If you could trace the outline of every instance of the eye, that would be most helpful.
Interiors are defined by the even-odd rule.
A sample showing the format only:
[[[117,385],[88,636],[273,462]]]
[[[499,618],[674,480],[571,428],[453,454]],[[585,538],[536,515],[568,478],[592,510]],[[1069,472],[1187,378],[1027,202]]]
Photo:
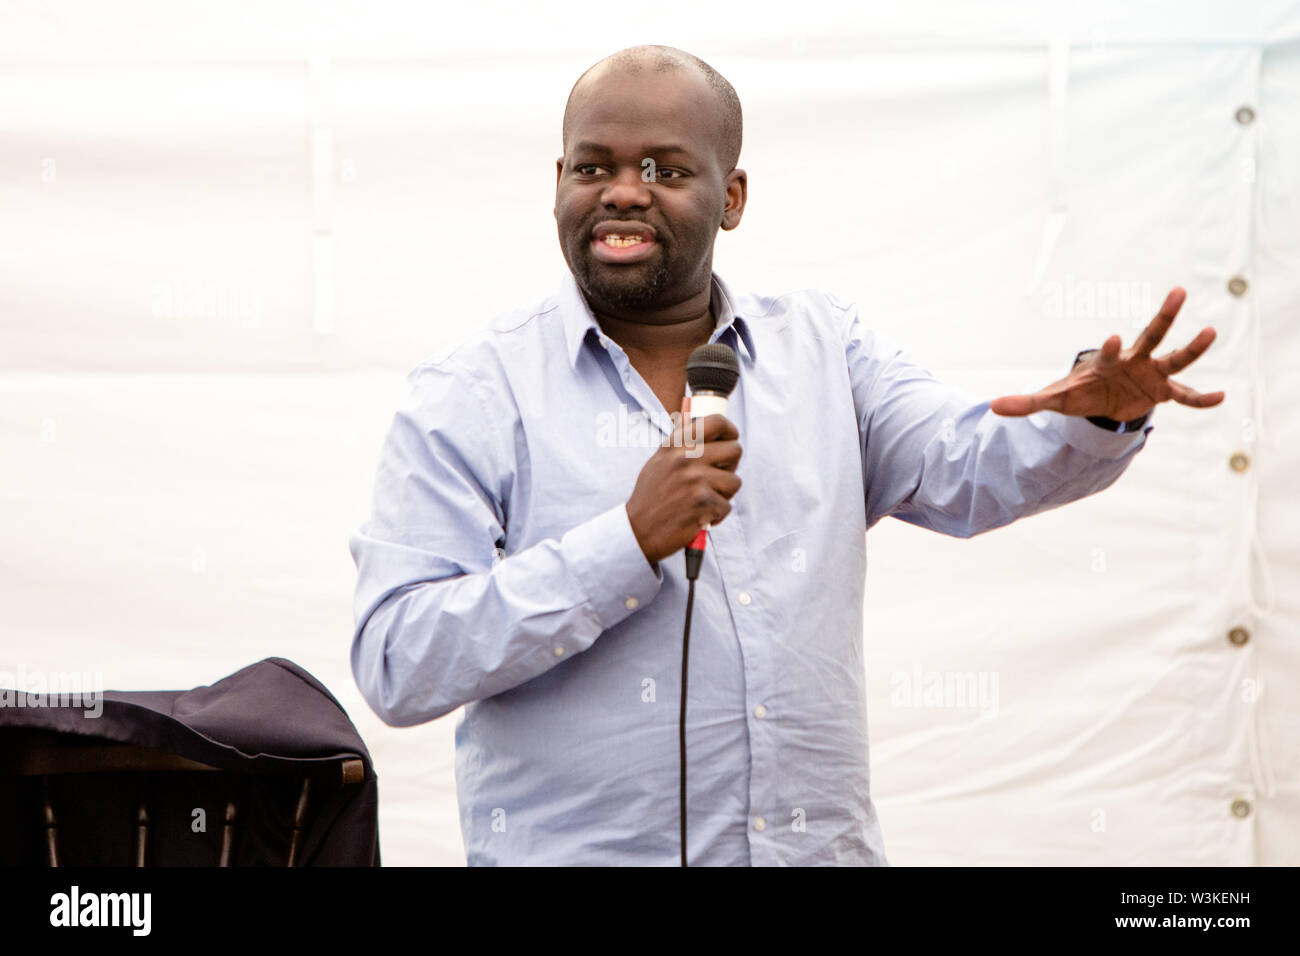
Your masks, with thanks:
[[[575,167],[574,170],[578,175],[594,175],[594,173],[584,173],[583,170],[595,170],[600,168],[594,164],[582,164]]]
[[[661,179],[665,173],[673,174],[668,178],[679,179],[685,175],[682,171],[669,167],[663,167],[661,166],[656,168],[656,172]]]

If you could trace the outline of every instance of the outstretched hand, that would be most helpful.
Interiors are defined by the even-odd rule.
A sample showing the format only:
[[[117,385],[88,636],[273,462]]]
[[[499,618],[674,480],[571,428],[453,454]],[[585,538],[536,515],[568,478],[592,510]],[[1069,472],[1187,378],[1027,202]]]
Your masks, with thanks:
[[[1128,349],[1121,350],[1122,340],[1118,334],[1108,337],[1099,351],[1087,356],[1064,378],[1033,394],[1011,395],[996,398],[989,405],[995,413],[1006,416],[1022,416],[1045,409],[1073,416],[1100,416],[1119,421],[1128,421],[1148,414],[1156,404],[1170,400],[1196,408],[1208,408],[1219,404],[1225,398],[1225,392],[1200,393],[1169,378],[1188,366],[1204,353],[1217,335],[1212,327],[1205,328],[1187,345],[1156,359],[1150,355],[1171,326],[1186,297],[1185,290],[1177,286],[1167,296],[1159,312]]]

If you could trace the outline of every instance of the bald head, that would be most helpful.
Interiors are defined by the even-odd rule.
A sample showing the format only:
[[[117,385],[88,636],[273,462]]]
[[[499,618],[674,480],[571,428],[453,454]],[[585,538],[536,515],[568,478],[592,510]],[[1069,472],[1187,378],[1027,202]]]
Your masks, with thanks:
[[[571,91],[565,109],[562,131],[562,146],[567,155],[574,115],[594,89],[598,89],[602,77],[615,73],[636,74],[646,72],[662,74],[695,74],[704,80],[713,92],[717,110],[718,141],[714,144],[721,172],[726,173],[736,168],[742,144],[742,113],[740,101],[732,85],[706,62],[679,49],[658,45],[642,45],[622,50],[596,63],[580,76]]]

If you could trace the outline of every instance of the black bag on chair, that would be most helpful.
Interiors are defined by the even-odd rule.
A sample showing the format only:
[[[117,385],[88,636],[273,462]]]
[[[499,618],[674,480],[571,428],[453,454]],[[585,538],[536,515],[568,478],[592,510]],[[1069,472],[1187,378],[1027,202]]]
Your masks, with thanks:
[[[22,691],[7,691],[0,712],[0,866],[379,866],[377,779],[367,749],[345,711],[319,680],[289,660],[269,657],[208,686],[182,691],[104,691],[98,717],[82,704],[62,707]]]

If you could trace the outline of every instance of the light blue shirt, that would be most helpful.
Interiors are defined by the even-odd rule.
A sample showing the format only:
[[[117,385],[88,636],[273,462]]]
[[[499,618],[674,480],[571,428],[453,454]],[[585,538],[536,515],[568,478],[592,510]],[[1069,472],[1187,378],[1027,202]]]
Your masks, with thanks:
[[[556,293],[538,304],[499,316],[484,329],[412,370],[382,450],[372,516],[350,540],[359,571],[351,662],[357,685],[375,712],[390,726],[418,725],[465,705],[456,733],[456,778],[468,864],[678,865],[678,708],[686,580],[681,552],[651,567],[635,539],[624,507],[642,467],[673,426],[669,415],[622,349],[601,331],[571,274]],[[820,290],[773,296],[734,293],[713,274],[711,338],[736,349],[741,372],[727,415],[740,431],[742,486],[726,519],[712,529],[693,605],[688,696],[688,846],[691,865],[888,864],[870,787],[863,650],[865,531],[886,516],[963,538],[1098,492],[1118,479],[1153,427],[1121,434],[1051,411],[1011,419],[936,379],[884,335],[868,328],[852,305]]]

